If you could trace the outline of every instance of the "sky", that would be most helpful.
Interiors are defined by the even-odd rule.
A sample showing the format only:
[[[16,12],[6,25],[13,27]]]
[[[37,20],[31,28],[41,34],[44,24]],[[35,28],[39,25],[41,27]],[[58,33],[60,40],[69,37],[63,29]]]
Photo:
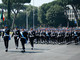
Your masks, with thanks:
[[[34,0],[34,6],[37,6],[38,7],[45,3],[48,3],[53,1],[55,0]],[[33,0],[31,0],[31,3],[29,4],[33,5]],[[2,0],[0,0],[0,3],[2,3]]]

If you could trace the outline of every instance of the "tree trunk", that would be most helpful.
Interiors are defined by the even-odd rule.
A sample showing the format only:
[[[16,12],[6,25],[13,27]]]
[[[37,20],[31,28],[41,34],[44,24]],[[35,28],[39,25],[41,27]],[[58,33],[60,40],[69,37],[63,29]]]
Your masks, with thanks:
[[[14,23],[17,16],[17,14],[15,14],[13,19],[12,26],[12,31],[14,28]]]

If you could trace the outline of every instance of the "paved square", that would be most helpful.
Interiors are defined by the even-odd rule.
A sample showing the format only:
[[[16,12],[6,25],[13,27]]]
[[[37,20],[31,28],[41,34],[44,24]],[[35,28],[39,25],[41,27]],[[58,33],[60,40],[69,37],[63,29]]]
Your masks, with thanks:
[[[48,44],[50,45],[42,44],[35,44],[35,46],[34,50],[29,49],[31,48],[30,44],[27,44],[26,47],[26,52],[25,53],[21,53],[21,44],[19,44],[19,49],[16,50],[14,43],[14,42],[13,38],[11,41],[10,39],[9,46],[9,52],[6,53],[4,48],[4,44],[1,40],[0,45],[0,60],[80,60],[80,45],[73,45],[75,44],[67,45],[54,45]]]

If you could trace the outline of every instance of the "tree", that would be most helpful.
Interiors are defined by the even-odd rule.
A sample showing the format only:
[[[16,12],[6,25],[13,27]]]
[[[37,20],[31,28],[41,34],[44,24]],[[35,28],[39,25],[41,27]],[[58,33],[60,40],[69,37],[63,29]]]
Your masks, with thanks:
[[[52,5],[48,11],[47,10],[46,19],[48,20],[47,24],[48,22],[48,25],[52,26],[57,27],[60,25],[65,26],[67,25],[67,20],[65,14],[64,16],[64,11],[63,7],[56,4],[53,6]]]
[[[27,7],[25,11],[24,9],[24,11],[19,13],[16,18],[15,21],[14,27],[15,26],[21,26],[26,27],[26,12],[28,17],[28,22],[29,28],[33,26],[33,8],[32,10],[33,6],[25,6]],[[34,7],[34,12],[35,10],[34,14],[35,12],[35,19],[34,17],[35,25],[36,27],[39,23],[38,18],[38,11],[37,7]],[[17,22],[18,22],[18,23],[17,24]]]
[[[46,18],[46,13],[49,7],[47,7],[47,4],[43,4],[38,10],[38,19],[41,24],[46,24],[45,20],[46,21],[47,21]]]
[[[63,4],[64,7],[66,7],[66,5],[71,5],[74,11],[74,14],[77,21],[77,27],[78,25],[78,19],[79,21],[78,17],[77,12],[80,7],[80,2],[79,4],[80,0],[56,0],[60,3]]]
[[[61,24],[64,26],[66,26],[67,22],[66,21],[68,20],[64,14],[64,8],[62,4],[56,1],[51,2],[46,4],[44,4],[39,8],[38,13],[38,19],[41,24],[45,24],[47,26],[52,26],[57,27]],[[65,23],[66,23],[66,24],[65,25]]]
[[[29,23],[29,27],[32,27],[33,25],[33,9],[32,8],[34,7],[34,20],[35,24],[34,22],[35,26],[35,27],[39,24],[38,17],[38,8],[34,6],[31,6],[32,5],[28,6],[27,10],[26,8],[28,15]]]
[[[10,0],[11,3],[30,3],[31,0]],[[7,4],[8,0],[2,0],[3,3]]]
[[[7,5],[8,9],[8,19],[10,22],[10,18],[11,8],[13,4],[16,4],[20,5],[18,4],[30,3],[31,0],[2,0],[3,3]],[[19,8],[19,7],[18,6],[18,8]],[[13,22],[14,24],[14,21]]]

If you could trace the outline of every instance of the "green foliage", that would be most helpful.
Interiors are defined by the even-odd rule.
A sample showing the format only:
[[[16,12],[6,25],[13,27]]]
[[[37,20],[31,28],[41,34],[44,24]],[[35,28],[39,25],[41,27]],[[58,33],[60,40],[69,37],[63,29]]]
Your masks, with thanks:
[[[46,19],[46,13],[49,7],[47,7],[47,4],[44,4],[39,8],[38,13],[38,19],[41,24],[46,24],[46,21],[45,23]]]
[[[0,4],[0,8],[2,8],[6,10],[7,8],[8,7],[4,4]]]
[[[33,8],[32,10],[33,6],[27,6],[27,7],[26,11],[22,12],[20,12],[16,18],[15,22],[15,26],[24,26],[25,28],[26,24],[26,12],[28,16],[28,18],[29,27],[31,27],[33,26]],[[35,10],[34,15],[35,13],[34,19],[35,21],[35,25],[36,27],[39,23],[38,18],[38,13],[37,15],[38,11],[38,10],[35,6],[34,8],[34,12]],[[18,23],[17,24],[17,22],[18,22]]]
[[[11,3],[30,3],[32,1],[30,0],[10,0]],[[7,4],[8,0],[3,0],[1,1],[5,4]]]
[[[55,0],[55,1],[48,3],[44,4],[38,8],[36,7],[34,7],[34,11],[35,15],[34,13],[35,20],[34,18],[35,22],[35,26],[37,26],[43,24],[44,26],[44,24],[49,26],[56,27],[60,26],[60,25],[64,26],[68,26],[67,25],[68,20],[70,24],[71,27],[76,26],[74,23],[74,21],[70,21],[68,19],[64,14],[64,10],[66,9],[66,5],[71,5],[75,7],[77,8],[75,9],[80,9],[80,0]],[[29,22],[29,27],[32,27],[33,25],[33,6],[27,6],[23,4],[27,2],[28,3],[32,0],[10,0],[11,5],[10,3],[9,6],[11,6],[11,10],[15,13],[12,15],[15,15],[15,24],[13,25],[18,26],[24,26],[25,28],[26,24],[26,22],[25,24],[26,20],[26,13],[27,11]],[[0,8],[7,9],[8,6],[7,5],[8,0],[2,0],[4,4],[0,4]],[[74,8],[75,14],[75,15],[77,18],[76,11]],[[16,9],[17,13],[16,13],[14,9]],[[20,12],[20,10],[23,10],[23,12]],[[78,19],[78,24],[80,22]],[[13,21],[9,22],[12,23],[12,22]],[[12,17],[11,18],[12,20]]]
[[[62,6],[69,5],[74,5],[76,7],[80,5],[80,0],[56,0],[60,3],[64,5]]]
[[[54,1],[52,2],[47,4],[43,4],[39,9],[38,14],[38,19],[41,24],[46,24],[48,26],[53,26],[51,27],[55,26],[53,27],[58,27],[59,25],[66,26],[67,22],[66,21],[68,20],[64,14],[64,9],[62,4],[56,1]]]
[[[24,26],[25,28],[26,24],[26,13],[20,13],[17,17],[15,21],[15,26]]]
[[[53,5],[55,6],[51,6],[49,10],[47,11],[46,18],[48,21],[48,25],[55,26],[53,27],[58,27],[59,25],[66,26],[67,22],[67,20],[64,14],[64,10],[61,6],[57,5]]]
[[[59,3],[64,4],[62,5],[66,7],[67,5],[71,5],[73,9],[75,17],[77,21],[77,28],[78,26],[78,22],[79,18],[78,20],[77,10],[80,9],[80,0],[57,0]]]

